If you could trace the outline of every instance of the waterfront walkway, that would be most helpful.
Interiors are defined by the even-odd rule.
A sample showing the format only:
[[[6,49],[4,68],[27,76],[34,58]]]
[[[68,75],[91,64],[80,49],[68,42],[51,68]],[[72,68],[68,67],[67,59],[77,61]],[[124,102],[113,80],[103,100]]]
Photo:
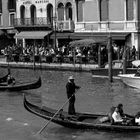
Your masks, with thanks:
[[[35,66],[34,63],[30,62],[26,63],[27,62],[9,62],[9,63],[4,60],[1,59],[0,62],[0,67],[7,67],[8,65],[12,68],[29,68],[33,69],[33,68],[37,69],[50,70],[64,70],[79,71],[85,71],[89,72],[93,69],[97,68],[98,66],[99,65],[91,64],[77,64],[61,63],[62,64],[58,63],[35,63]]]

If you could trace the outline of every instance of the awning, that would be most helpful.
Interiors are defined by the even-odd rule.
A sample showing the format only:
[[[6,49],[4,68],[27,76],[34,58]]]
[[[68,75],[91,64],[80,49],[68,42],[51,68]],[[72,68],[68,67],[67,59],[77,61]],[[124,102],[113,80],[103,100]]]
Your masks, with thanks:
[[[58,39],[93,39],[98,42],[102,41],[107,40],[107,39],[109,36],[109,35],[113,38],[111,39],[118,40],[125,40],[126,36],[130,33],[109,33],[111,34],[107,33],[100,33],[102,32],[98,33],[94,33],[96,32],[90,33],[85,33],[81,32],[83,33],[79,32],[79,33],[77,32],[75,33],[56,33],[56,38]],[[52,39],[54,39],[55,38],[55,34],[54,33],[49,37]]]
[[[43,38],[52,32],[53,31],[23,31],[25,32],[21,32],[14,36],[14,38],[21,39],[45,39]]]
[[[0,30],[0,36],[5,34],[4,31]]]

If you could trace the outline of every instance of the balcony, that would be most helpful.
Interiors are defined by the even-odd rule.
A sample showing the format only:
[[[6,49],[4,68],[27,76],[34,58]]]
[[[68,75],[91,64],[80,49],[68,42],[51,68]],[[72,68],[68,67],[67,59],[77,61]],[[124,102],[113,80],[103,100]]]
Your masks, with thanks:
[[[138,27],[138,22],[136,21],[106,21],[100,22],[96,21],[98,22],[79,22],[75,23],[75,31],[78,32],[94,32],[92,31],[97,32],[110,32],[112,31],[115,32],[113,31],[120,32],[118,31],[123,32],[130,32],[137,31]]]
[[[55,28],[55,24],[54,23],[55,21],[51,22],[50,21],[48,18],[44,18],[40,17],[41,18],[32,18],[34,19],[30,18],[26,18],[22,19],[20,18],[16,18],[14,21],[14,27],[42,27]],[[74,31],[74,22],[71,20],[68,20],[64,21],[56,21],[56,25],[56,30],[61,31]]]
[[[69,31],[73,32],[74,30],[74,22],[71,20],[67,20],[65,21],[57,21],[57,30],[60,31]]]
[[[14,21],[14,27],[45,27],[52,28],[52,24],[48,18],[44,18],[40,17],[41,18],[22,18],[24,19],[20,18],[16,18]]]

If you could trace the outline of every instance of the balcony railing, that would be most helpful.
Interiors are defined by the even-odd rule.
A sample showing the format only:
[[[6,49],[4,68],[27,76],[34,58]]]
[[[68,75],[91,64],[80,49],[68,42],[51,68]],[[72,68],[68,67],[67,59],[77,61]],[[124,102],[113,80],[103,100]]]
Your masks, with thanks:
[[[125,31],[123,32],[130,31],[136,31],[138,28],[138,22],[136,21],[104,21],[102,22],[79,22],[75,23],[75,31],[79,32],[80,31],[90,32],[93,31],[97,32],[114,31]]]
[[[16,18],[14,21],[14,26],[17,27],[31,27],[36,26],[40,27],[42,26],[52,28],[55,26],[53,19],[52,20],[51,22],[48,18],[44,18],[40,17],[41,18],[22,18],[24,19],[20,18]],[[56,21],[56,30],[61,31],[74,31],[74,22],[71,20],[67,20],[65,21]]]
[[[70,20],[65,20],[67,21],[57,21],[57,30],[60,31],[74,31],[74,21]]]
[[[17,27],[21,27],[36,26],[43,26],[47,27],[52,28],[52,24],[53,25],[51,21],[47,18],[41,18],[43,17],[39,18],[16,18],[14,21],[14,26]]]

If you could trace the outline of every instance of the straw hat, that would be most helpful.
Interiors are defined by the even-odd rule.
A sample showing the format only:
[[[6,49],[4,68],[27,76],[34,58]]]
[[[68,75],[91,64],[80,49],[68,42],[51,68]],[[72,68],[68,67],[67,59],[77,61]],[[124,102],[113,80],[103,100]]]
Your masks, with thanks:
[[[71,76],[67,79],[72,80],[74,80],[74,78],[75,77]]]

